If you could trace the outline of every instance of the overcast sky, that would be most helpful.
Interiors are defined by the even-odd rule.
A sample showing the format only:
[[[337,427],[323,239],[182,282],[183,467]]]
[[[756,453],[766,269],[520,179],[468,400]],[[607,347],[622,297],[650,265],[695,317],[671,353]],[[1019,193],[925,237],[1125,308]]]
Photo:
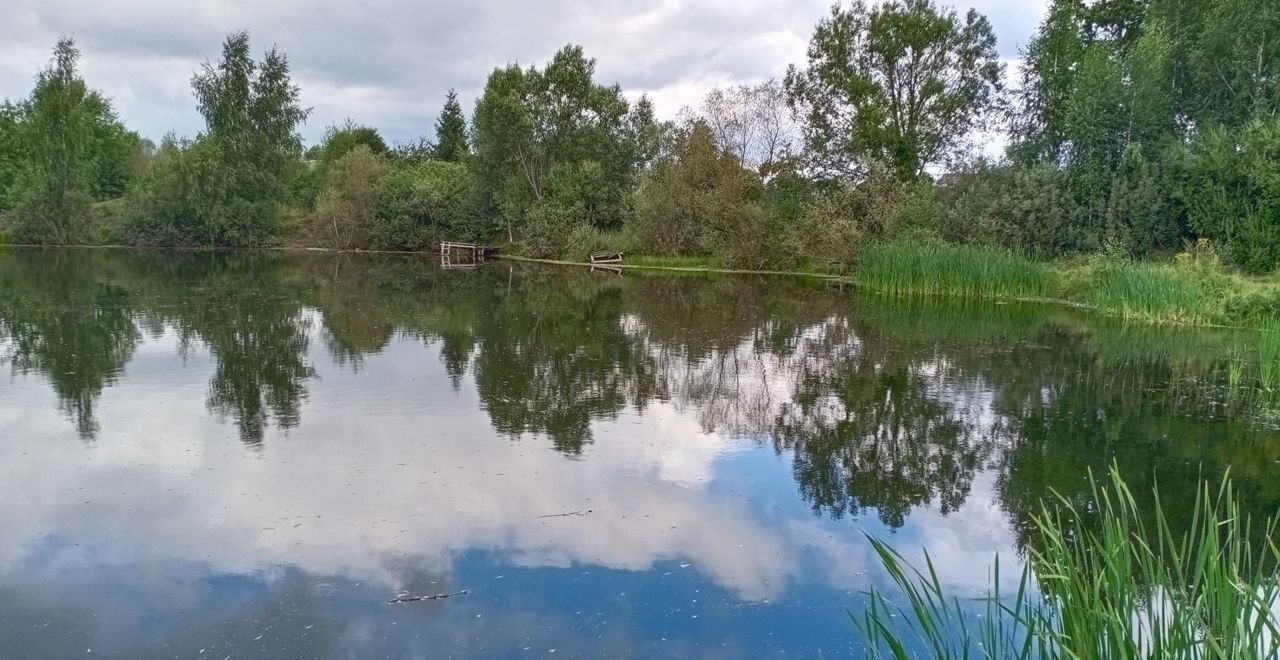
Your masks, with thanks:
[[[257,52],[276,44],[288,55],[305,104],[315,109],[302,131],[308,142],[318,139],[326,126],[349,118],[379,128],[392,143],[433,133],[433,124],[447,89],[457,88],[468,114],[491,69],[509,62],[540,65],[565,43],[580,43],[596,61],[599,80],[619,83],[631,98],[648,92],[662,117],[673,117],[681,106],[695,104],[707,90],[719,85],[756,82],[782,74],[789,63],[801,61],[814,24],[830,9],[830,0],[287,0],[5,0],[0,29],[0,97],[24,98],[59,34],[74,37],[82,48],[82,71],[89,85],[108,94],[128,126],[155,140],[169,132],[193,136],[202,126],[188,86],[193,70],[206,59],[216,59],[223,36],[237,29],[248,29]],[[1002,55],[1012,61],[1041,18],[1047,0],[969,0],[994,23]]]

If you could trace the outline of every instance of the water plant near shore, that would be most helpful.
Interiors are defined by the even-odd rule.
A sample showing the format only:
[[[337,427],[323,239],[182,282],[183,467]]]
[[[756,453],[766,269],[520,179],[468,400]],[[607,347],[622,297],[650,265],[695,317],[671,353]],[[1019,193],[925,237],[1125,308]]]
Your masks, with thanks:
[[[1048,263],[1035,261],[999,248],[945,243],[936,241],[888,241],[870,243],[860,251],[855,279],[860,286],[891,294],[915,294],[994,298],[1049,298],[1056,294],[1053,269]]]
[[[1146,323],[1181,325],[1215,325],[1274,329],[1280,319],[1280,284],[1274,280],[1249,277],[1226,270],[1206,242],[1198,243],[1169,262],[1150,262],[1100,255],[1065,261],[1043,261],[1000,248],[946,243],[927,239],[870,242],[861,251],[854,279],[860,287],[892,295],[931,295],[998,300],[1047,300],[1089,308],[1106,315]]]
[[[1274,542],[1275,518],[1257,525],[1240,511],[1229,474],[1216,487],[1205,481],[1199,489],[1189,527],[1179,535],[1168,521],[1156,488],[1154,510],[1143,511],[1115,468],[1101,482],[1090,475],[1091,498],[1080,503],[1054,493],[1035,520],[1037,539],[1027,550],[1029,555],[1014,595],[1000,593],[1000,561],[994,563],[991,591],[974,606],[946,592],[927,553],[922,571],[881,540],[871,541],[900,597],[873,588],[861,617],[850,613],[871,657],[912,658],[1263,658],[1280,654],[1279,582],[1280,550]]]

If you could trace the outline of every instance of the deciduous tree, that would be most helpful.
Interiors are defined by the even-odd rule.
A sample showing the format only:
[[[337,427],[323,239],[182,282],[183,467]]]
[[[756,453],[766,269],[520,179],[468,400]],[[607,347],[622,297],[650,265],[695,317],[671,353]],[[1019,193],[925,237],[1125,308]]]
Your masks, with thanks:
[[[746,166],[756,171],[768,180],[791,155],[797,127],[783,85],[776,80],[771,79],[757,85],[743,85],[715,89],[707,95],[701,107],[701,114],[712,131],[720,147],[733,154]]]
[[[473,120],[474,164],[481,185],[492,207],[502,215],[509,236],[514,236],[514,229],[536,205],[559,204],[557,215],[578,214],[578,221],[604,228],[617,226],[621,222],[623,205],[638,165],[643,161],[645,139],[650,133],[644,122],[653,123],[647,101],[636,105],[647,110],[633,113],[617,85],[607,86],[594,82],[595,61],[585,57],[580,46],[568,46],[560,50],[543,69],[510,66],[493,71],[477,104]],[[570,198],[566,192],[591,188],[592,200]],[[584,179],[571,184],[570,179],[590,175],[591,186],[583,185]],[[558,185],[551,186],[553,171]]]
[[[954,10],[939,7],[930,0],[891,0],[869,10],[863,0],[855,0],[845,9],[838,5],[818,25],[810,41],[806,66],[789,68],[785,81],[792,103],[806,120],[805,140],[815,168],[832,175],[862,175],[871,161],[884,161],[902,178],[921,176],[927,167],[950,164],[963,154],[966,138],[989,118],[1000,100],[1002,67],[995,48],[995,37],[988,19],[971,9],[962,19]]]
[[[85,234],[91,197],[92,164],[90,149],[93,138],[92,111],[89,91],[77,71],[80,52],[70,38],[58,40],[49,66],[38,75],[35,89],[26,105],[20,135],[28,159],[19,183],[20,191],[13,215],[15,233],[21,240],[54,243],[73,243]]]

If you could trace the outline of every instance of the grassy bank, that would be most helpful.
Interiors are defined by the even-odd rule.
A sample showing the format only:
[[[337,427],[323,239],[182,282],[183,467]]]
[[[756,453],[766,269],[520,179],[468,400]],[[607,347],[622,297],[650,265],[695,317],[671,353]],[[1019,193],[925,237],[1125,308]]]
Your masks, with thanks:
[[[872,588],[865,610],[853,619],[872,657],[995,658],[1274,658],[1280,651],[1280,626],[1275,609],[1280,600],[1280,585],[1276,578],[1280,550],[1272,542],[1275,521],[1250,521],[1240,513],[1228,478],[1216,490],[1204,483],[1193,506],[1195,514],[1188,529],[1173,530],[1156,494],[1154,512],[1141,512],[1124,481],[1113,471],[1104,484],[1094,482],[1089,503],[1077,503],[1062,497],[1046,503],[1035,524],[1039,539],[1028,550],[1029,560],[1014,593],[1000,593],[998,559],[993,572],[994,585],[972,606],[945,591],[926,552],[924,569],[920,570],[883,542],[871,540],[898,593],[888,594]]]
[[[1129,320],[1163,324],[1217,325],[1267,328],[1280,327],[1280,280],[1247,277],[1224,269],[1209,248],[1202,245],[1165,262],[1139,262],[1099,255],[1061,262],[1040,261],[1000,249],[935,242],[893,241],[869,244],[862,251],[854,279],[860,287],[895,295],[937,295],[1003,300],[1050,300],[1094,309],[1101,313]]]

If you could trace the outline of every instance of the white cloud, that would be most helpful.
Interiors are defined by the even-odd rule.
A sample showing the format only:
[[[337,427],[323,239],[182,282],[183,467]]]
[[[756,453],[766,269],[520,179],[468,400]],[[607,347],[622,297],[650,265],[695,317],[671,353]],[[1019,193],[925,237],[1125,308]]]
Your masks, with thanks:
[[[86,81],[112,97],[127,123],[154,139],[167,133],[192,134],[201,126],[188,89],[192,72],[203,60],[216,58],[221,40],[230,31],[247,28],[259,49],[275,44],[289,55],[306,104],[316,109],[303,133],[315,141],[326,126],[348,117],[379,127],[394,142],[429,134],[446,90],[456,88],[467,105],[475,98],[492,68],[511,62],[542,63],[565,43],[579,43],[596,59],[600,79],[619,82],[631,96],[647,92],[656,99],[659,115],[669,117],[716,85],[756,82],[783,73],[787,64],[801,60],[814,23],[829,10],[828,0],[613,0],[591,3],[551,0],[514,3],[502,0],[368,1],[353,3],[336,0],[214,0],[165,2],[161,0],[8,0],[0,26],[0,97],[24,97],[56,38],[63,33],[79,39]],[[1026,41],[1043,10],[1044,0],[976,0],[977,8],[991,18],[1006,57],[1016,57],[1017,45]]]

